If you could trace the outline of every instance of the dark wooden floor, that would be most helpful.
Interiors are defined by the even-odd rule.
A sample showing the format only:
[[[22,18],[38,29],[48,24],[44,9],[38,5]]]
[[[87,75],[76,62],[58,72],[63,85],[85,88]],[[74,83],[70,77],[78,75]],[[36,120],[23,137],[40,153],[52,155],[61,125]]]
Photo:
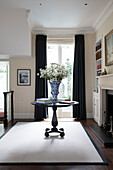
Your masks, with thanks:
[[[46,166],[42,165],[38,166],[40,165],[16,165],[4,166],[0,166],[0,170],[38,170],[36,169],[41,170],[113,170],[113,148],[105,148],[100,141],[88,127],[88,125],[96,123],[92,120],[85,120],[81,122],[84,124],[84,125],[86,129],[90,135],[93,139],[96,144],[106,159],[108,161],[109,165],[73,165],[69,166],[65,165],[67,166],[62,165],[56,166],[58,165],[52,166],[53,165]],[[9,122],[9,124],[5,127],[5,131],[7,131],[13,124],[14,123],[20,120],[15,120],[13,123]],[[33,120],[28,120],[31,121],[35,121]],[[2,154],[1,152],[0,154]]]

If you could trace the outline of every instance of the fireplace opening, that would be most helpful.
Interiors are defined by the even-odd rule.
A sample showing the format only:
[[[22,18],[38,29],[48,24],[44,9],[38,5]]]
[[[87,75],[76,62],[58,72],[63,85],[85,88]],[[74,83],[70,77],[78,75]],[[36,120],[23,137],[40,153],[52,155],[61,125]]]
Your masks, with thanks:
[[[106,93],[106,112],[104,120],[105,120],[103,128],[104,128],[108,136],[109,136],[113,137],[113,91],[111,90],[107,90]]]

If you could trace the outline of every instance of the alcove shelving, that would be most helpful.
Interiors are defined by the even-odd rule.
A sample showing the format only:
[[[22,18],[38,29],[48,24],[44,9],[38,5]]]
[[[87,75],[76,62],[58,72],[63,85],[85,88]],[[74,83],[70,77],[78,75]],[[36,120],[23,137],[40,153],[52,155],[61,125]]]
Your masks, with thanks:
[[[100,40],[96,42],[95,49],[95,89],[98,93],[98,77],[96,76],[100,76],[102,73],[102,43],[101,38]]]

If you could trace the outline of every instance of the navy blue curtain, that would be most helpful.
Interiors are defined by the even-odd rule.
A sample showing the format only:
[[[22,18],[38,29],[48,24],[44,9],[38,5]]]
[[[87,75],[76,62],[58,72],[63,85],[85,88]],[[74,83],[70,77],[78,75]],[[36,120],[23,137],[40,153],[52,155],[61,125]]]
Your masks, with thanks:
[[[84,55],[85,51],[84,46],[84,35],[75,35],[75,46],[74,57],[73,74],[73,99],[74,101],[78,101],[79,103],[79,105],[77,105],[73,106],[73,117],[79,119],[86,119],[86,108],[85,91],[85,62]]]
[[[39,68],[45,69],[45,67],[47,64],[46,48],[46,46],[47,36],[45,35],[36,35],[36,74],[35,89],[35,99],[38,98],[44,98],[48,97],[47,84],[47,80],[46,80],[42,78],[39,77],[41,76],[37,76],[37,73],[40,73],[39,69],[41,69]],[[47,108],[38,106],[35,106],[35,119],[38,120],[43,120],[43,118],[47,118]]]

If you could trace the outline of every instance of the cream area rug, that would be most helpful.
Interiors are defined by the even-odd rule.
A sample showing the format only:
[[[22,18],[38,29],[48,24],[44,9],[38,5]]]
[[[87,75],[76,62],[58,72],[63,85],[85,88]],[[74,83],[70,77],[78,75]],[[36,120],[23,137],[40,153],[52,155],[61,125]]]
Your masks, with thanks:
[[[95,145],[92,140],[87,133],[83,126],[80,122],[59,122],[58,127],[59,128],[64,128],[65,136],[62,138],[56,134],[50,134],[50,138],[46,138],[44,135],[46,127],[47,128],[51,128],[51,122],[17,122],[11,129],[0,138],[0,164],[105,164],[107,163]]]

